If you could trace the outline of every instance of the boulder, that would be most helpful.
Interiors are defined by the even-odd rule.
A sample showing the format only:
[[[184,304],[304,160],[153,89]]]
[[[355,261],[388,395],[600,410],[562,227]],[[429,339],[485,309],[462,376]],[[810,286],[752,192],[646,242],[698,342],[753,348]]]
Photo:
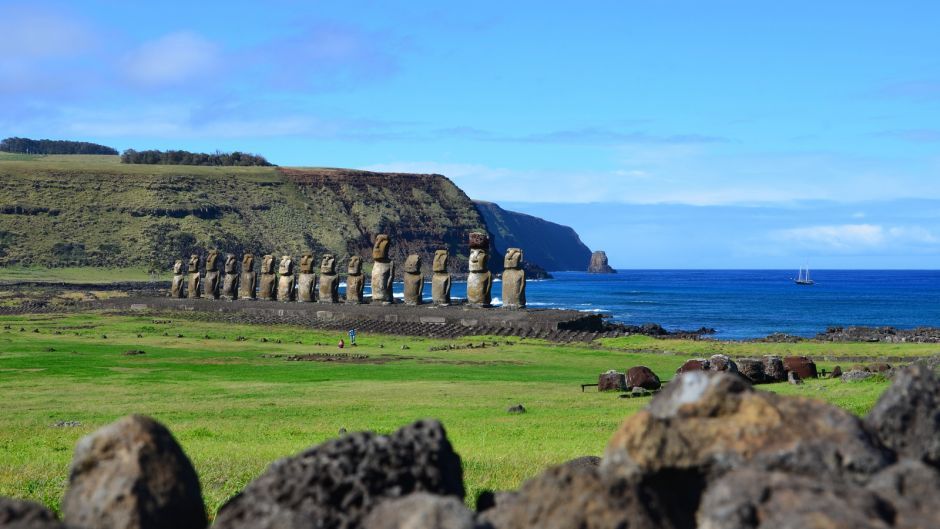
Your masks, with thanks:
[[[867,417],[865,422],[885,445],[900,455],[908,458],[921,460],[940,468],[940,380],[937,375],[924,365],[915,364],[897,373],[893,384],[884,392]]]
[[[816,365],[810,358],[803,356],[789,356],[782,359],[787,372],[796,372],[801,379],[818,378]]]
[[[77,445],[72,460],[68,487],[62,502],[63,517],[68,524],[88,529],[141,528],[172,527],[182,529],[203,529],[208,524],[198,477],[191,463],[171,434],[164,426],[151,418],[139,415],[131,415],[104,427],[80,440]]]
[[[889,372],[893,367],[889,364],[885,363],[874,363],[869,365],[868,368],[872,373],[884,373]]]
[[[843,373],[841,367],[837,364],[833,369],[830,375],[830,378],[837,378],[841,377]]]
[[[788,382],[795,385],[802,384],[803,382],[802,378],[795,371],[792,371],[788,372]]]
[[[769,382],[782,382],[787,380],[787,375],[783,360],[780,356],[769,355],[762,357],[765,376]]]
[[[940,511],[936,507],[937,498],[940,494],[940,471],[919,461],[908,459],[904,459],[874,475],[867,485],[868,489],[890,503],[897,516],[895,524],[899,527],[940,527]]]
[[[438,496],[422,492],[417,492],[404,497],[387,500],[381,503],[366,516],[362,525],[363,529],[474,529],[476,526],[473,513],[467,509],[463,502],[452,496]]]
[[[708,359],[690,359],[685,362],[677,369],[676,373],[677,375],[688,372],[693,371],[698,371],[709,370],[710,365]]]
[[[709,371],[720,372],[737,373],[739,372],[736,364],[731,358],[723,354],[715,354],[709,358]]]
[[[576,467],[598,467],[601,462],[601,458],[597,456],[583,456],[573,459],[561,464],[564,465]]]
[[[626,383],[625,374],[612,370],[605,373],[600,374],[598,380],[598,391],[622,391],[626,390]]]
[[[760,384],[768,381],[764,371],[764,365],[761,360],[753,359],[739,359],[737,362],[737,366],[740,373],[754,384]]]
[[[463,501],[464,491],[460,458],[453,450],[442,425],[436,421],[418,421],[388,436],[365,432],[348,434],[274,463],[266,471],[220,509],[214,527],[220,529],[238,528],[277,529],[320,527],[358,527],[369,512],[383,501],[419,492],[451,496]]]
[[[872,373],[866,370],[851,370],[844,373],[839,377],[842,382],[855,382],[859,381],[864,380],[873,376]]]
[[[66,529],[66,526],[59,522],[54,513],[40,504],[28,501],[18,500],[0,496],[0,527],[7,529]]]
[[[783,470],[814,476],[825,473],[835,476],[845,476],[860,481],[889,464],[893,458],[864,427],[857,417],[841,409],[816,400],[783,396],[773,393],[756,390],[741,377],[720,373],[690,372],[679,376],[651,401],[650,405],[627,419],[610,440],[601,467],[605,471],[629,478],[667,472],[706,476],[717,474],[747,463],[769,470]]]
[[[829,481],[818,477],[802,476],[745,467],[728,473],[710,485],[703,496],[697,515],[698,529],[887,529],[893,526],[893,512],[883,499],[858,485]]]
[[[641,388],[652,391],[660,389],[662,385],[660,379],[652,370],[645,366],[635,366],[628,369],[625,377],[626,387],[631,388]]]

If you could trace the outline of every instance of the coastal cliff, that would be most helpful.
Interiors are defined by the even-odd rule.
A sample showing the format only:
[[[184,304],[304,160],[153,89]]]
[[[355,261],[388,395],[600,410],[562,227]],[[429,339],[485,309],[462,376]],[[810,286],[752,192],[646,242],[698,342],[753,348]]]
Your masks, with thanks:
[[[482,216],[493,237],[493,243],[500,254],[510,247],[523,248],[525,261],[536,264],[548,271],[583,270],[588,266],[591,256],[591,251],[580,239],[577,233],[570,227],[558,224],[526,214],[506,210],[494,203],[476,200],[474,204]]]

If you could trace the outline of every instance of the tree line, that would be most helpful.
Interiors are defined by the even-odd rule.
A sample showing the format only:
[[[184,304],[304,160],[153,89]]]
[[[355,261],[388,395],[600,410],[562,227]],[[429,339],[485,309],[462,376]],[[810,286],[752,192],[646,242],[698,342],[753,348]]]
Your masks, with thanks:
[[[230,153],[216,152],[211,154],[203,153],[196,153],[180,150],[169,150],[165,151],[155,150],[138,151],[131,149],[127,149],[121,155],[121,162],[129,164],[191,165],[204,166],[269,166],[273,165],[262,156],[235,151]]]
[[[95,143],[63,140],[54,140],[44,139],[38,140],[16,137],[9,137],[0,141],[0,151],[13,153],[42,155],[65,154],[74,154],[117,155],[118,151],[113,148]]]

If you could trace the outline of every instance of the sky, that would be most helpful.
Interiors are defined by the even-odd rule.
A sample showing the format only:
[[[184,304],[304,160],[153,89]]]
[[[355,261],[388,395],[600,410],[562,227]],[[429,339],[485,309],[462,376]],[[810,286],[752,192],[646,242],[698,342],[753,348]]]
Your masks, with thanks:
[[[664,1],[515,2],[162,2],[155,4],[122,1],[0,2],[0,136],[86,140],[126,149],[239,150],[261,154],[279,165],[345,167],[444,174],[474,197],[575,227],[588,247],[605,250],[617,268],[940,268],[940,3],[933,1],[864,2]]]

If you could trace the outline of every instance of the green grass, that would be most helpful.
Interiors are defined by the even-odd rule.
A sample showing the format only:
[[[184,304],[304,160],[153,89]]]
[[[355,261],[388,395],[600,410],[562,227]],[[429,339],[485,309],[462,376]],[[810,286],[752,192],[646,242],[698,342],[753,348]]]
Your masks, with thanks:
[[[338,429],[389,432],[418,418],[440,418],[463,461],[470,502],[481,489],[513,489],[548,466],[581,455],[601,454],[609,437],[622,420],[646,404],[649,399],[620,399],[614,394],[581,391],[580,384],[595,382],[599,372],[644,364],[667,380],[685,359],[724,350],[726,344],[635,339],[612,342],[620,348],[580,345],[556,345],[534,340],[474,337],[450,341],[361,334],[359,347],[344,349],[385,363],[293,362],[261,355],[338,351],[335,344],[342,334],[285,326],[237,326],[176,318],[170,323],[155,323],[153,318],[90,313],[74,315],[0,317],[0,495],[36,500],[57,509],[66,484],[72,450],[78,438],[130,412],[152,415],[172,429],[199,473],[210,514],[275,460],[336,436]],[[817,380],[798,386],[763,386],[769,390],[824,399],[859,414],[867,412],[888,383],[882,379],[846,385],[837,380]],[[488,342],[486,348],[428,351],[434,345]],[[523,415],[507,415],[506,407],[522,402],[530,412]],[[80,428],[55,428],[50,425],[59,420],[80,420]],[[123,356],[127,349],[144,349],[144,356]],[[755,353],[777,350],[770,344],[755,347]],[[865,345],[846,345],[845,350],[871,349]]]
[[[170,279],[171,274],[167,272],[153,276],[143,267],[110,268],[88,267],[74,267],[50,268],[35,266],[11,266],[7,267],[0,267],[0,281],[30,281],[81,283],[108,283],[134,281],[165,280]]]

